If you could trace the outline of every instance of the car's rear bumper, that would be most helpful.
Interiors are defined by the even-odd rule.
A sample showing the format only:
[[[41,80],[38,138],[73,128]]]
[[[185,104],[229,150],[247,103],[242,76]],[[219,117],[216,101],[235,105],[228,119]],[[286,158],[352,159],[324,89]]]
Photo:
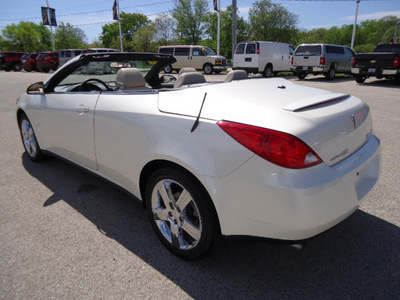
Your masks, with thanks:
[[[400,69],[392,69],[372,68],[362,68],[354,67],[350,70],[353,74],[371,76],[381,75],[384,76],[388,76],[400,74]]]
[[[331,167],[323,163],[319,165],[305,169],[298,170],[288,169],[273,165],[257,156],[253,157],[232,174],[224,178],[209,178],[211,189],[210,193],[215,201],[220,221],[222,233],[226,235],[247,235],[290,240],[296,240],[308,238],[318,234],[337,224],[355,211],[359,207],[360,203],[371,190],[378,180],[380,169],[380,140],[373,135],[368,142],[354,154]]]
[[[317,73],[326,72],[329,70],[325,70],[325,68],[321,66],[291,66],[291,71],[299,73]]]

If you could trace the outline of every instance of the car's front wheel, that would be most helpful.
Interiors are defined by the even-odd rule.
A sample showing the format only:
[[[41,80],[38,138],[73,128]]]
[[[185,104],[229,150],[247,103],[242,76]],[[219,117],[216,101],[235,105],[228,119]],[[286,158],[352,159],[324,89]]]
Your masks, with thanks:
[[[334,79],[336,75],[336,71],[334,67],[333,66],[329,69],[328,73],[326,73],[325,77],[327,78],[325,79],[332,80]]]
[[[29,120],[26,115],[22,115],[19,122],[20,132],[22,141],[26,152],[29,158],[33,161],[40,161],[43,157],[41,150],[34,131],[32,126]]]
[[[164,72],[167,73],[172,73],[172,65],[170,64],[169,64],[164,67]]]
[[[208,194],[192,175],[178,169],[166,167],[158,170],[152,174],[147,184],[145,200],[149,218],[153,228],[161,241],[170,252],[186,260],[192,260],[200,258],[208,254],[215,245],[219,237],[220,232],[215,209]]]
[[[264,77],[268,78],[272,76],[273,74],[272,65],[267,65],[264,70],[263,75]]]
[[[213,70],[213,66],[210,64],[205,64],[203,68],[204,73],[208,75],[212,74]]]

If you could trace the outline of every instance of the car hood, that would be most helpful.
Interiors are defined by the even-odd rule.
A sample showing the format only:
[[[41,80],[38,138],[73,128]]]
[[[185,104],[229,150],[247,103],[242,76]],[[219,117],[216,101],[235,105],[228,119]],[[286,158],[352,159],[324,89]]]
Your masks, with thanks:
[[[329,165],[333,165],[347,157],[357,150],[369,139],[372,126],[371,118],[368,106],[356,97],[324,90],[297,85],[287,80],[281,79],[266,79],[260,78],[223,83],[205,84],[195,86],[176,91],[160,93],[159,98],[159,110],[163,112],[193,117],[198,117],[204,97],[204,104],[201,114],[201,118],[218,121],[224,120],[253,125],[288,133],[298,137],[306,143]]]

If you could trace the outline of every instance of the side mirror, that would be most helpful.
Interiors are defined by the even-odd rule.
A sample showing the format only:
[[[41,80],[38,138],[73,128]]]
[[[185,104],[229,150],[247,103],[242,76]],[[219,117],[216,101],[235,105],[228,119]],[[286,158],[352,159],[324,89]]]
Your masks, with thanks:
[[[168,75],[162,75],[161,78],[160,77],[162,83],[168,83],[176,81],[176,78],[174,76],[170,75],[166,74]]]
[[[38,82],[29,86],[27,90],[27,94],[44,94],[44,83],[42,82]]]

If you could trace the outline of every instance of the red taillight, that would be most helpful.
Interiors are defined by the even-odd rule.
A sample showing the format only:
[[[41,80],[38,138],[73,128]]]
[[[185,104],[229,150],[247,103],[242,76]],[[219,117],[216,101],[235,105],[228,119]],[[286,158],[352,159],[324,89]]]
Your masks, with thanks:
[[[299,139],[291,135],[281,132],[264,128],[243,124],[226,121],[218,121],[218,126],[233,138],[245,147],[256,154],[272,163],[288,168],[296,169],[309,167],[321,163],[322,161],[312,149]]]
[[[352,61],[352,66],[355,67],[356,65],[357,60],[355,56]]]
[[[257,47],[257,54],[260,54],[260,48],[258,44]]]
[[[400,67],[400,58],[398,57],[396,57],[394,61],[394,67]]]
[[[35,60],[33,58],[29,58],[29,63],[34,63]]]
[[[320,60],[320,65],[325,65],[326,61],[326,58],[325,57],[321,57]]]
[[[291,62],[292,66],[294,62],[294,57],[292,55]]]

